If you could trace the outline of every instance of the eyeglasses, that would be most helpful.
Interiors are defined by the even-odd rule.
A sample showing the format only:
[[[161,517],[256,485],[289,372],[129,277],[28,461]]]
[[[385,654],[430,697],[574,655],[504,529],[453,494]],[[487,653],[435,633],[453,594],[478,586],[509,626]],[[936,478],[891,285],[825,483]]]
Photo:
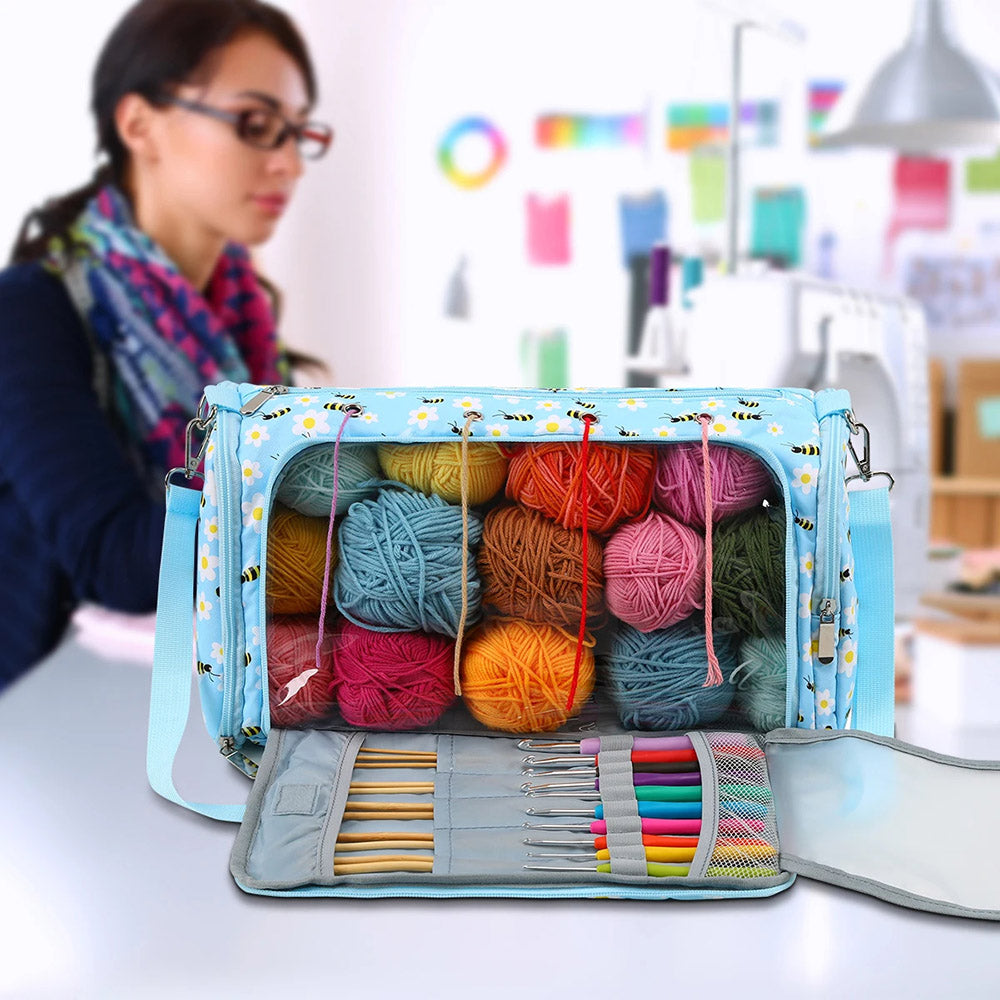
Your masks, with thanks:
[[[266,150],[275,150],[282,146],[289,137],[294,137],[303,158],[315,160],[320,158],[327,152],[333,141],[334,133],[330,126],[316,122],[294,123],[274,109],[256,108],[235,112],[228,111],[198,102],[167,94],[164,99],[169,104],[225,122],[233,126],[239,139],[254,148]]]

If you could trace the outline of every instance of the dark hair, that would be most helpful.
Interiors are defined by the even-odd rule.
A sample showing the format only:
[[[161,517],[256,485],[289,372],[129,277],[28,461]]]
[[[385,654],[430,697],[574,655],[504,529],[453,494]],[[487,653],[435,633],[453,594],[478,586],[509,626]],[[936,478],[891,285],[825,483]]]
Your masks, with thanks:
[[[212,53],[242,34],[258,31],[271,37],[296,63],[302,72],[311,104],[316,101],[317,89],[313,66],[304,41],[288,15],[262,0],[139,0],[124,15],[105,42],[92,76],[91,105],[97,131],[97,151],[108,157],[85,186],[36,207],[25,217],[11,253],[11,264],[42,257],[52,237],[64,235],[92,197],[109,181],[122,186],[129,155],[117,132],[114,117],[120,99],[130,93],[137,93],[153,104],[162,105],[172,86],[191,81],[198,71],[211,68],[205,61]]]

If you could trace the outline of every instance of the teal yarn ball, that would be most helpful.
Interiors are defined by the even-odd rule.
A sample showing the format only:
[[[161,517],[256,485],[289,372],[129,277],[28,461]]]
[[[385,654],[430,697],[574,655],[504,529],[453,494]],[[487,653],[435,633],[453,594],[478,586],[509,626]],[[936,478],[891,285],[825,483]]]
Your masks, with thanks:
[[[738,667],[730,678],[736,687],[736,703],[756,730],[765,732],[786,726],[787,655],[784,637],[777,634],[763,636],[749,636],[741,644]]]
[[[783,630],[785,618],[785,511],[782,507],[767,506],[723,519],[714,527],[712,542],[713,568],[713,624],[716,630],[739,635],[764,635]]]
[[[398,490],[382,489],[375,498],[354,503],[339,526],[340,561],[334,579],[334,600],[341,613],[353,623],[380,631],[423,631],[456,637],[462,608],[462,572],[463,516],[461,508],[449,504],[436,495],[428,496],[406,488]],[[468,552],[466,580],[468,608],[467,626],[479,619],[481,585],[476,570],[475,547],[481,538],[482,520],[470,510],[468,525]]]
[[[316,517],[329,517],[333,493],[335,444],[312,445],[299,453],[287,465],[277,491],[277,501],[305,515]],[[381,483],[381,471],[375,445],[342,445],[339,449],[337,468],[337,514],[344,514],[353,502],[373,497]]]
[[[704,688],[708,667],[703,620],[697,615],[672,626],[646,633],[624,623],[620,624],[602,661],[603,681],[617,708],[622,725],[629,729],[672,730],[708,724],[720,718],[731,704],[734,690],[728,679],[736,665],[735,644],[731,638],[717,633],[713,635],[714,646],[724,680],[722,684]]]

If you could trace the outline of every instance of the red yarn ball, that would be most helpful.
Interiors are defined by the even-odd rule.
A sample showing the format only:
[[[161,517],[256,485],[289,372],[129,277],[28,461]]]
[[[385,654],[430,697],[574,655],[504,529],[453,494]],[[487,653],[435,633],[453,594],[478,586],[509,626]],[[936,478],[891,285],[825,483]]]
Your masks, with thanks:
[[[581,482],[582,478],[582,444],[577,442],[547,442],[522,446],[512,458],[509,468],[506,495],[526,506],[539,511],[567,529],[582,528]],[[588,530],[599,534],[608,532],[617,525],[643,515],[649,507],[655,458],[654,446],[638,444],[627,446],[590,442],[587,461]]]
[[[334,693],[344,720],[351,725],[366,729],[403,730],[425,726],[437,720],[454,700],[453,673],[454,641],[444,636],[418,632],[376,632],[345,620],[336,632],[333,647]]]
[[[271,617],[267,627],[267,667],[271,725],[283,727],[293,727],[307,725],[331,714],[335,708],[335,703],[329,692],[333,676],[331,656],[331,634],[327,631],[321,650],[320,667],[317,671],[315,650],[318,633],[318,620],[316,616],[275,616]]]
[[[687,442],[662,446],[658,453],[653,485],[652,501],[654,506],[690,526],[705,528],[705,497],[703,455],[701,443]],[[726,516],[759,506],[763,500],[774,496],[775,488],[770,471],[756,456],[737,447],[712,443],[708,445],[713,509],[712,518],[714,523]]]

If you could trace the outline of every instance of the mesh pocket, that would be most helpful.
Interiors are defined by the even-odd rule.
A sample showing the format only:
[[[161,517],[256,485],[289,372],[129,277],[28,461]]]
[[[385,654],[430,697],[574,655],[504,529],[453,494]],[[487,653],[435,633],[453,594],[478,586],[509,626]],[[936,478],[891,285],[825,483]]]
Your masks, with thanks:
[[[706,872],[708,876],[744,878],[770,877],[779,874],[777,825],[765,755],[760,742],[750,734],[729,732],[708,732],[706,736],[718,772],[719,817],[716,841]]]

